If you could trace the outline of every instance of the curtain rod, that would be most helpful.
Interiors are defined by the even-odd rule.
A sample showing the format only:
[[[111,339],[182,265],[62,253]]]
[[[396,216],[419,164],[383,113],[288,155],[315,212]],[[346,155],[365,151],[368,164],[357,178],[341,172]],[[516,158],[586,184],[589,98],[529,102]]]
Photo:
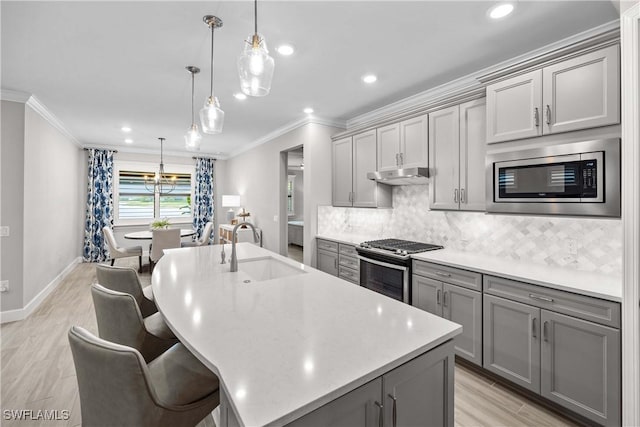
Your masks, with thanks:
[[[83,148],[84,151],[89,151],[90,149],[94,149],[92,148]],[[118,150],[109,150],[115,153],[118,153]]]
[[[193,156],[192,159],[195,159],[193,160],[200,158],[206,159],[210,159],[216,161],[217,159],[213,157],[197,157]]]

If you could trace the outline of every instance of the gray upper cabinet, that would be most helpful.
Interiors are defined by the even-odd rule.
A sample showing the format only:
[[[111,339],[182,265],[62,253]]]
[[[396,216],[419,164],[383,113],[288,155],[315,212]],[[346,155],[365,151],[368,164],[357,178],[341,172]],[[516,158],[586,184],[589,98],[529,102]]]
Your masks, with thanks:
[[[399,168],[422,167],[428,167],[428,148],[427,139],[428,119],[426,115],[417,117],[383,127],[377,129],[378,145],[377,171],[395,170]]]
[[[366,178],[367,173],[375,171],[377,166],[377,144],[376,131],[372,130],[349,137],[333,141],[332,206],[359,207],[392,207],[391,188]]]
[[[524,304],[485,294],[483,304],[483,326],[484,330],[483,343],[483,367],[535,393],[540,393],[540,309]]]
[[[486,106],[483,98],[433,112],[429,114],[429,165],[431,180],[430,189],[430,208],[448,210],[485,210],[485,146]]]
[[[620,123],[620,96],[619,47],[614,45],[552,64],[546,67],[513,77],[487,86],[487,143],[492,143],[608,125]]]
[[[619,355],[620,343],[620,334],[618,330],[542,309],[541,395],[603,425],[620,425],[621,421],[620,417],[621,363]]]

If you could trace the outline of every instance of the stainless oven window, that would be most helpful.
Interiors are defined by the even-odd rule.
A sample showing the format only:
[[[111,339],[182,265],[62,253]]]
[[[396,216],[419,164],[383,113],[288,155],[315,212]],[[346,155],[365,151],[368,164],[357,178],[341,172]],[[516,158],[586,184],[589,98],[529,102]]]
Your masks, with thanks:
[[[360,256],[360,284],[364,287],[400,301],[409,302],[408,287],[408,268],[403,266],[395,265],[368,259]]]

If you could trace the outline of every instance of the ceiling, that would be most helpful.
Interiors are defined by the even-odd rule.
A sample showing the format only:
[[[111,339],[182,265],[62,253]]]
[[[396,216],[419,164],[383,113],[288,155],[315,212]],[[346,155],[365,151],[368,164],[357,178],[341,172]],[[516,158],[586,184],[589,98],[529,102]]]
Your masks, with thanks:
[[[512,16],[492,23],[485,14],[494,1],[321,1],[259,1],[258,6],[258,31],[264,34],[276,64],[271,92],[267,97],[236,100],[232,95],[240,90],[235,63],[246,38],[253,30],[253,3],[248,1],[209,1],[205,2],[165,1],[69,1],[1,1],[1,89],[31,93],[55,115],[82,145],[113,147],[129,151],[157,151],[157,137],[166,137],[166,152],[185,154],[183,136],[190,124],[190,75],[183,67],[197,64],[203,71],[196,76],[196,116],[209,92],[210,31],[201,18],[208,13],[219,16],[225,23],[215,34],[215,91],[227,116],[222,134],[204,136],[200,152],[224,158],[287,125],[305,118],[303,107],[314,107],[316,117],[340,122],[574,34],[620,17],[611,1],[519,1]],[[297,51],[290,57],[281,57],[274,48],[285,41],[294,45]],[[378,81],[368,86],[361,81],[361,75],[371,72],[378,76]],[[120,129],[124,124],[134,129],[126,136]],[[124,144],[125,136],[134,139],[133,144]]]

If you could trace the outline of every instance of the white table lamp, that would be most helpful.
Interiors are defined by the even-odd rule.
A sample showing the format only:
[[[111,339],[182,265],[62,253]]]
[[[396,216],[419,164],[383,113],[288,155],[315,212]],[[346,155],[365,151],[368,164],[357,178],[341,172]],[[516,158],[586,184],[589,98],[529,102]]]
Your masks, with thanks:
[[[235,216],[235,212],[233,208],[237,208],[240,207],[240,195],[222,195],[222,207],[226,207],[231,208],[227,212],[227,222],[230,224]]]

